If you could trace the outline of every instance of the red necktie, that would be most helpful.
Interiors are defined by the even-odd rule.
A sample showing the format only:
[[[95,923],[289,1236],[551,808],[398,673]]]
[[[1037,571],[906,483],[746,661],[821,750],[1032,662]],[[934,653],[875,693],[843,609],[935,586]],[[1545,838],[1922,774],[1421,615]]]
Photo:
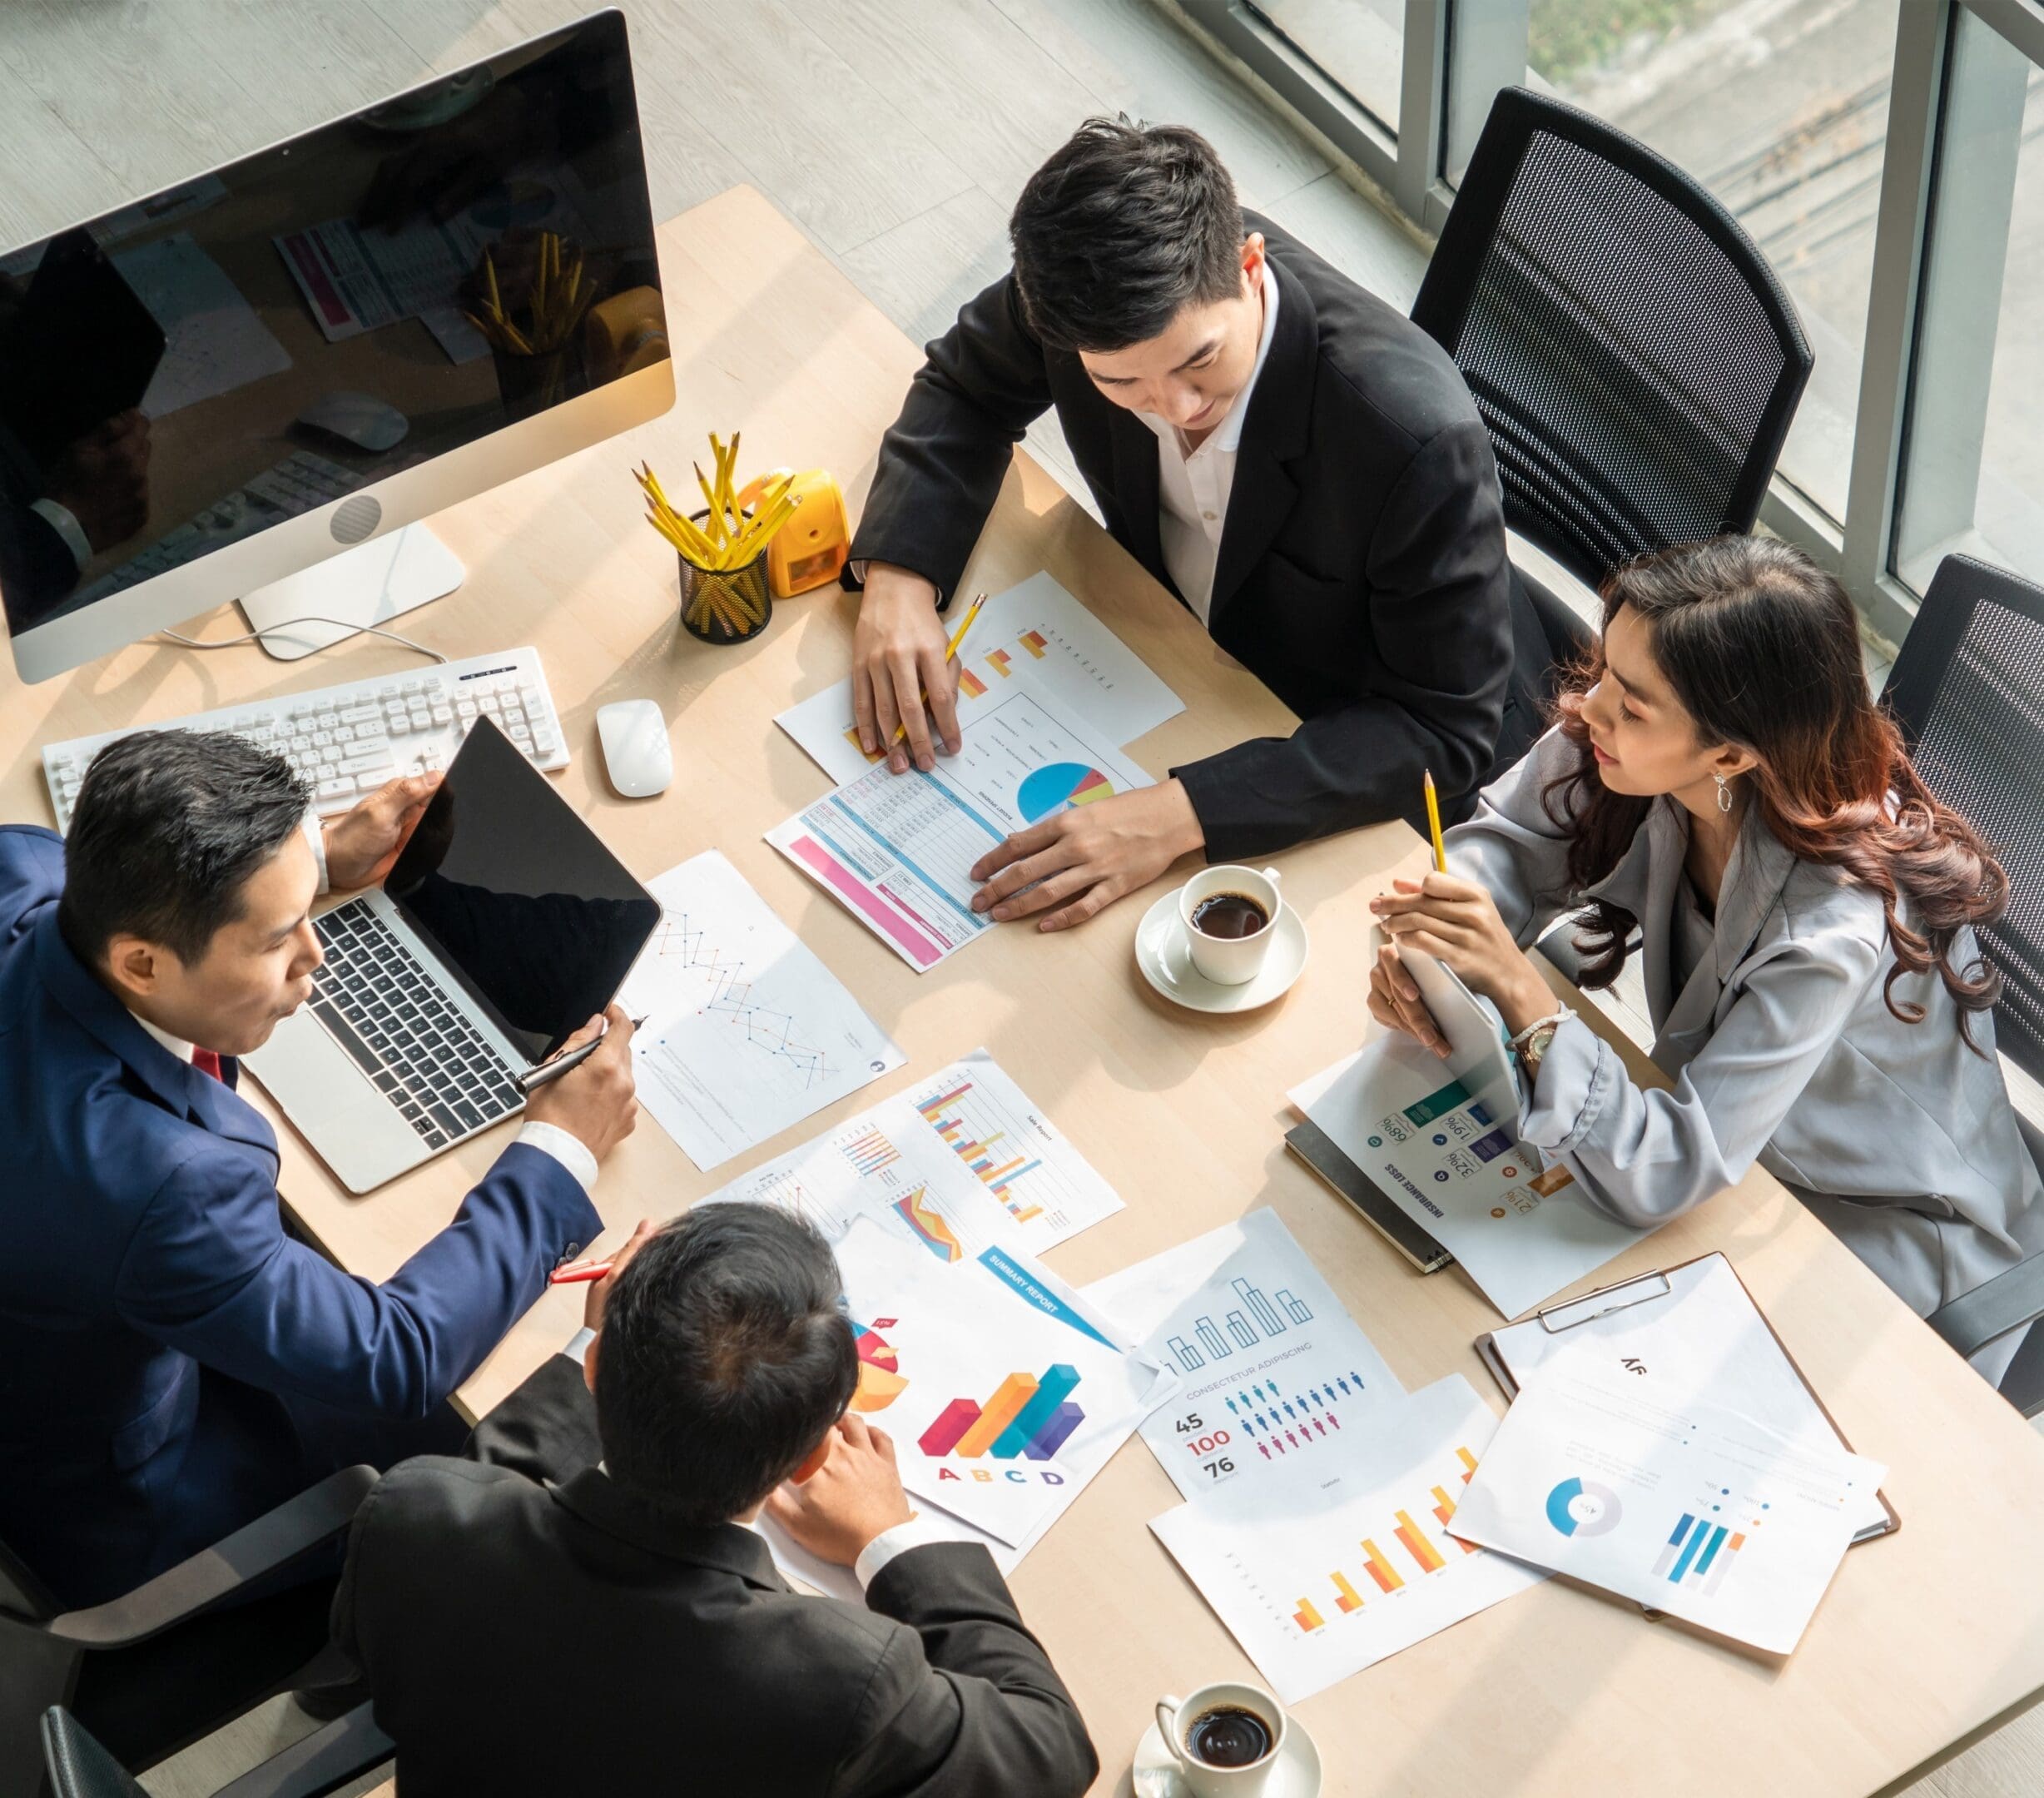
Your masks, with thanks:
[[[195,1048],[192,1052],[192,1065],[202,1072],[224,1083],[224,1074],[221,1059],[216,1052],[205,1048]]]

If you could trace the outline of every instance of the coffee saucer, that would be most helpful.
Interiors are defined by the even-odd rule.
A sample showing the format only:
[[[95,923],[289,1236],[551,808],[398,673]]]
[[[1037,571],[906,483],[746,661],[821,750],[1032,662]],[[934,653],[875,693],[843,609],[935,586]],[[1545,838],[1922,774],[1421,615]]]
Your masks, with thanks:
[[[1291,906],[1283,906],[1273,929],[1273,940],[1262,968],[1250,981],[1225,986],[1208,980],[1193,963],[1186,926],[1178,910],[1179,893],[1175,890],[1158,898],[1142,918],[1135,939],[1136,960],[1149,984],[1166,997],[1188,1008],[1210,1013],[1228,1013],[1253,1010],[1279,998],[1296,982],[1306,963],[1309,945],[1304,922]]]
[[[1322,1770],[1316,1744],[1294,1714],[1287,1717],[1284,1746],[1258,1798],[1315,1798],[1322,1788]],[[1132,1771],[1133,1798],[1189,1798],[1189,1791],[1157,1724],[1153,1721],[1138,1745]]]

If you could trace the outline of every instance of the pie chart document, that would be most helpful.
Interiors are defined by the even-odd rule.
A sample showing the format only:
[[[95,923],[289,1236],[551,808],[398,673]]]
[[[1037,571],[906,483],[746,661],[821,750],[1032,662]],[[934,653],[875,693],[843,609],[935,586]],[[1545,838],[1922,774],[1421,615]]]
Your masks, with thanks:
[[[1745,1415],[1693,1399],[1674,1404],[1624,1370],[1550,1366],[1521,1389],[1462,1494],[1453,1522],[1456,1536],[1588,1583],[1773,1654],[1792,1651],[1826,1590],[1885,1468],[1833,1445],[1797,1442]]]
[[[892,774],[883,763],[851,780],[767,834],[767,840],[920,972],[995,926],[988,916],[971,911],[973,865],[1009,835],[1153,782],[1121,750],[1039,696],[1019,691],[979,711],[963,732],[959,755],[938,757],[935,772]]]

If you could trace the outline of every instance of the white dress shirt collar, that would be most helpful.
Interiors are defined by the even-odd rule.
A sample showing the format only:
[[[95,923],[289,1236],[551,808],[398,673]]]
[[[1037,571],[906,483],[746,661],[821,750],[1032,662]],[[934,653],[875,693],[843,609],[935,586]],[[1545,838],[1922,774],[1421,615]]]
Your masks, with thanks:
[[[137,1013],[131,1013],[132,1016],[143,1031],[174,1057],[182,1063],[190,1064],[193,1059],[194,1046],[173,1036]]]

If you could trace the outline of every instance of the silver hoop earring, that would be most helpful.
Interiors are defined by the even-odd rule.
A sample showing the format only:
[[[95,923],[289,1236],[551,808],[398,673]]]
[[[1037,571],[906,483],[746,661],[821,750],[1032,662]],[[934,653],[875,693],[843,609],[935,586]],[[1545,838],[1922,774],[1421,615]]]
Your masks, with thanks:
[[[1713,775],[1716,784],[1716,805],[1721,813],[1729,813],[1732,808],[1732,797],[1724,777],[1721,775]]]

